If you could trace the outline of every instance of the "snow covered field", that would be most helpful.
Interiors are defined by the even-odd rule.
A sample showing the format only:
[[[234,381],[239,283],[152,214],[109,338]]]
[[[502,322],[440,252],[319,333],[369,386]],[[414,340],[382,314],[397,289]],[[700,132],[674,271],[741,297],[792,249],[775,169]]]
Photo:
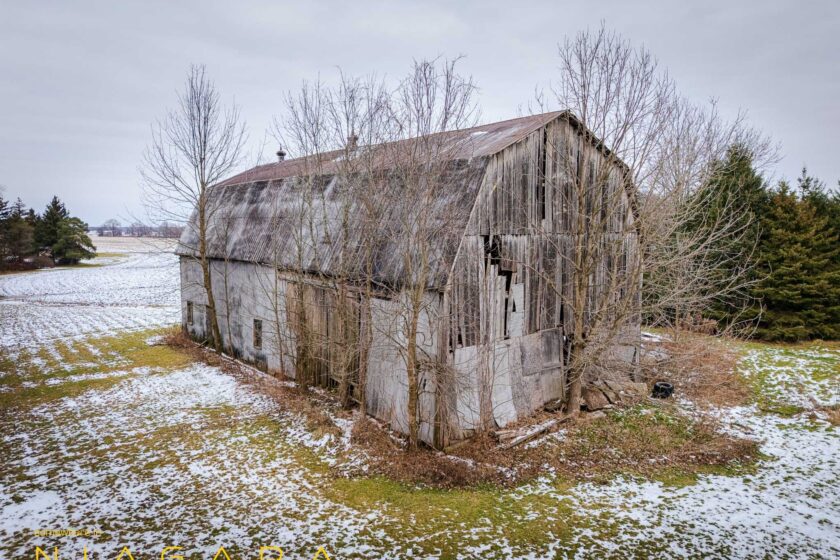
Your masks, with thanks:
[[[445,492],[408,488],[385,480],[336,478],[327,467],[339,446],[307,435],[301,424],[272,401],[215,368],[196,364],[169,348],[148,345],[149,329],[177,322],[177,263],[174,256],[137,247],[99,250],[127,253],[104,259],[103,266],[53,270],[0,277],[0,509],[0,559],[33,558],[35,546],[60,548],[60,558],[80,558],[83,545],[93,552],[90,559],[113,559],[128,545],[136,560],[159,557],[164,546],[182,546],[186,558],[210,560],[222,544],[234,559],[258,557],[260,544],[282,546],[285,558],[309,558],[323,545],[333,558],[426,557],[537,558],[567,557],[840,558],[840,435],[820,414],[808,415],[813,406],[840,404],[840,347],[788,348],[753,345],[742,362],[742,372],[776,403],[788,403],[806,411],[790,417],[763,413],[755,406],[719,411],[732,431],[761,440],[764,457],[756,469],[740,476],[703,475],[695,483],[675,485],[623,478],[604,484],[570,484],[550,476],[510,491],[486,488]],[[86,530],[102,531],[94,536],[35,536],[34,530]]]
[[[52,347],[56,342],[129,329],[140,329],[171,324],[179,321],[177,258],[171,252],[173,245],[171,241],[130,238],[97,238],[93,239],[99,252],[109,255],[85,262],[81,267],[49,269],[0,277],[0,340],[5,350],[16,355],[21,349],[34,350]]]

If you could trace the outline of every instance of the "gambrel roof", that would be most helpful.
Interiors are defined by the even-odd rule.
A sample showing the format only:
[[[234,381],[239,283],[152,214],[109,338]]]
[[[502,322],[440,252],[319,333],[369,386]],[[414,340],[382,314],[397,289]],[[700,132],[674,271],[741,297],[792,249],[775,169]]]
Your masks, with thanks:
[[[497,122],[465,129],[444,132],[436,134],[446,139],[439,144],[449,143],[452,149],[446,156],[451,160],[469,160],[473,158],[491,155],[523,139],[526,135],[557,117],[568,112],[556,111]],[[313,157],[302,157],[258,166],[225,180],[221,185],[230,185],[289,178],[309,174],[315,167],[323,174],[334,174],[340,172],[341,159],[345,153],[343,149],[322,153],[315,162]]]
[[[432,289],[444,286],[480,190],[489,159],[556,119],[565,118],[577,128],[576,117],[562,110],[433,135],[439,167],[432,196],[423,198],[422,204],[406,204],[400,193],[403,170],[389,164],[389,157],[403,148],[411,149],[412,139],[364,148],[366,154],[377,161],[366,166],[368,175],[348,171],[347,151],[341,150],[258,166],[228,179],[208,190],[208,254],[211,258],[260,263],[281,269],[349,278],[360,277],[366,269],[371,271],[375,282],[391,286],[416,282],[417,257],[405,249],[417,246],[416,235],[426,236],[429,266],[425,284]],[[183,256],[197,256],[197,229],[195,212],[182,236],[176,253]],[[366,206],[346,194],[359,186],[377,192],[376,208],[371,209],[369,197]],[[418,234],[417,217],[422,217],[424,231]]]

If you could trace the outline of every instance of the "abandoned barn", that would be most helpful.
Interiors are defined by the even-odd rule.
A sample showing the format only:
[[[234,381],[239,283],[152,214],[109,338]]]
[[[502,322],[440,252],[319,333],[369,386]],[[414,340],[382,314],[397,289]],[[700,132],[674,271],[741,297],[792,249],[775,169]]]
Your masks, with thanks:
[[[349,400],[364,401],[366,412],[407,434],[410,413],[415,413],[421,440],[440,447],[469,436],[482,427],[505,426],[565,396],[571,334],[594,317],[601,301],[638,298],[639,268],[630,265],[637,257],[633,207],[625,166],[614,158],[567,112],[554,112],[437,134],[430,162],[405,164],[410,140],[362,147],[352,142],[342,150],[284,160],[253,168],[210,188],[206,204],[207,255],[223,348],[271,373],[309,384],[336,388]],[[210,337],[199,245],[197,211],[179,242],[183,326],[196,338]],[[639,316],[631,312],[623,321],[620,336],[610,338],[610,355],[632,371],[639,358]],[[598,266],[581,273],[581,242],[594,222],[618,250],[602,252]],[[576,299],[572,287],[576,273],[592,276],[583,301]],[[579,179],[587,186],[583,195],[574,186]],[[418,387],[412,404],[410,383]]]

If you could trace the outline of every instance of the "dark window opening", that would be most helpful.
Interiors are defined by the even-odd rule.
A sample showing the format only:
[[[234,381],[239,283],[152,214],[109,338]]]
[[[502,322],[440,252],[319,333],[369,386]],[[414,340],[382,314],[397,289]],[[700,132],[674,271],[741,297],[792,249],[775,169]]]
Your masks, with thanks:
[[[253,324],[253,347],[256,349],[262,349],[262,337],[263,333],[262,326],[262,320],[254,319]]]
[[[558,302],[559,310],[558,319],[557,326],[563,327],[565,324],[564,318],[565,308],[565,304],[562,298]]]
[[[510,339],[509,324],[509,317],[508,308],[511,302],[510,294],[513,274],[512,271],[506,271],[502,270],[498,274],[505,278],[504,308],[503,317],[503,333],[504,339]],[[515,311],[515,304],[514,307],[513,311]]]
[[[563,355],[563,364],[568,365],[570,360],[571,343],[571,339],[564,335],[563,338],[562,357]]]
[[[484,248],[485,253],[488,259],[488,265],[494,265],[499,266],[501,262],[501,249],[499,240],[499,236],[483,236]]]
[[[186,312],[187,324],[191,326],[194,322],[194,314],[193,303],[188,301],[187,303]]]

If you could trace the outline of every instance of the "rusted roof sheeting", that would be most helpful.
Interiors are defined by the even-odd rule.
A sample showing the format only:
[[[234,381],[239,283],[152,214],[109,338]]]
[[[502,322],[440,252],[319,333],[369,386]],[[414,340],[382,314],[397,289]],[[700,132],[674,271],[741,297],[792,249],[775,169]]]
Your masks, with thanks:
[[[452,148],[451,152],[446,154],[448,159],[469,159],[493,154],[522,139],[529,133],[566,112],[560,111],[524,117],[483,125],[467,129],[439,133]],[[225,180],[222,184],[227,185],[239,184],[257,181],[266,181],[299,176],[310,173],[317,168],[319,173],[330,174],[339,172],[340,159],[345,153],[341,150],[322,153],[317,156],[309,156],[258,166]]]

